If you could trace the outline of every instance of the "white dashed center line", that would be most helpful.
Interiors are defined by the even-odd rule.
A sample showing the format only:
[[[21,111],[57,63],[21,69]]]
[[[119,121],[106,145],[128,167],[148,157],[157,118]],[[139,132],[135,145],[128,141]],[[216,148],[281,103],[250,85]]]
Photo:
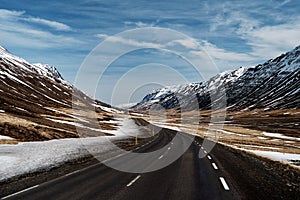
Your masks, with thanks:
[[[158,159],[164,158],[163,157],[164,155],[161,155]]]
[[[172,149],[170,148],[172,147],[168,147],[168,150]]]
[[[202,146],[201,149],[204,149]]]
[[[204,150],[204,153],[207,154],[207,151]]]
[[[213,168],[216,170],[218,169],[217,165],[214,163],[212,163]]]
[[[212,156],[207,155],[209,156],[207,156],[209,160],[213,159],[210,157]]]
[[[141,177],[141,175],[139,175],[128,184],[127,183],[127,187],[129,187]]]
[[[220,180],[225,190],[229,190],[229,186],[228,185],[223,177],[220,177]]]

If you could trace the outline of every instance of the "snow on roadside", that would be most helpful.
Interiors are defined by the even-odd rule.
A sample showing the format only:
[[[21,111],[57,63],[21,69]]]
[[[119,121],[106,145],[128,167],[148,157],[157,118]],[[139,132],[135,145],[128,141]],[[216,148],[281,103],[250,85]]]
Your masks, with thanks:
[[[282,162],[286,163],[293,164],[295,161],[300,162],[300,154],[295,154],[279,152],[268,151],[256,150],[245,150],[261,156],[264,157],[266,157],[273,160]],[[298,167],[300,167],[299,165]]]
[[[40,142],[22,142],[15,145],[0,145],[0,181],[3,181],[9,178],[32,172],[51,168],[69,160],[75,159],[81,157],[88,155],[89,153],[86,148],[86,145],[88,145],[88,150],[93,149],[93,153],[104,153],[110,151],[115,147],[108,140],[115,139],[122,139],[119,137],[115,137],[103,136],[101,137],[83,138],[79,138],[63,139]]]
[[[112,134],[115,136],[135,136],[137,131],[138,133],[140,129],[140,127],[136,125],[134,121],[132,119],[120,118],[116,118],[116,121],[110,121],[112,120],[107,121],[103,121],[103,122],[108,123],[114,123],[118,125],[117,130],[109,130],[101,129],[101,127],[95,128],[83,125],[79,123],[72,121],[61,120],[49,118],[45,118],[45,119],[53,121],[59,123],[71,125],[81,128],[88,129],[94,131],[105,133]]]
[[[52,168],[52,167],[57,166],[67,161],[82,157],[90,154],[103,154],[116,148],[110,141],[128,138],[128,136],[133,136],[137,133],[142,135],[143,133],[142,128],[136,125],[133,120],[120,118],[115,122],[119,125],[117,130],[108,130],[96,129],[99,131],[106,132],[116,135],[114,136],[106,136],[83,138],[76,138],[62,139],[38,142],[21,142],[17,144],[0,144],[0,181],[3,181],[12,177],[16,177],[24,174]],[[62,123],[66,123],[66,121],[61,121]]]
[[[232,148],[248,152],[250,152],[259,156],[260,156],[276,161],[278,161],[300,168],[300,167],[295,163],[300,162],[300,154],[285,153],[283,152],[271,151],[271,149],[267,151],[261,150],[252,150],[235,146],[234,145],[230,145],[226,143],[220,142],[217,143],[221,144],[225,146],[228,146]],[[250,145],[248,146],[253,146],[255,147],[254,145]],[[263,147],[256,146],[257,147],[261,148]],[[276,150],[274,147],[273,150]],[[265,148],[264,146],[263,148]]]

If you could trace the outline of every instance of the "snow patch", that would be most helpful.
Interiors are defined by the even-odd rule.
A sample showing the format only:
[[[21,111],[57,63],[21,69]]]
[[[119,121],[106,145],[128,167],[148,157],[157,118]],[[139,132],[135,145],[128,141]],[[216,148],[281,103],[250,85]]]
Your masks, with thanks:
[[[266,151],[258,150],[246,150],[261,156],[266,157],[270,159],[287,163],[293,163],[293,161],[300,161],[300,154],[283,153],[281,152]]]
[[[300,141],[300,138],[292,137],[283,135],[279,133],[272,133],[266,132],[262,132],[263,135],[270,137],[280,138],[283,139],[298,140]]]
[[[11,140],[15,138],[13,138],[8,136],[0,135],[0,140],[3,139],[7,140]]]

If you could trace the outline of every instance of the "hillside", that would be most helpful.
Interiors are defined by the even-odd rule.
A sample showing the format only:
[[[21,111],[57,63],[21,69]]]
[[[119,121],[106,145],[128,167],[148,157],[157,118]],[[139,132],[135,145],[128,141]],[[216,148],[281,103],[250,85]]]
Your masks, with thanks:
[[[83,116],[77,116],[72,109],[72,98],[78,103],[73,109],[92,110],[96,110],[98,120],[103,130],[111,130],[116,129],[116,124],[112,122],[106,123],[117,110],[109,108],[110,106],[90,98],[67,82],[62,77],[55,67],[42,64],[30,64],[25,60],[10,53],[2,47],[0,47],[0,90],[1,94],[0,99],[0,143],[15,143],[21,141],[38,141],[62,138],[70,138],[79,137],[75,125],[85,130],[90,134],[95,136],[106,135],[110,135],[109,133],[105,133],[99,129],[99,125],[92,120]]]

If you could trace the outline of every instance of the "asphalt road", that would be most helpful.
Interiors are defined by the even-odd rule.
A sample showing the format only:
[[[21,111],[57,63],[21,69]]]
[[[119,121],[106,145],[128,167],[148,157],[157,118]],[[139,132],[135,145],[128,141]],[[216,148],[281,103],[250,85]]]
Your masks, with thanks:
[[[191,136],[183,133],[174,141],[174,131],[163,129],[158,137],[153,141],[137,150],[138,153],[152,152],[159,149],[161,150],[161,154],[145,159],[138,159],[134,156],[122,155],[105,162],[122,167],[131,166],[133,162],[140,169],[146,169],[160,166],[179,151],[185,151],[175,162],[157,171],[145,173],[129,173],[116,170],[100,163],[72,173],[42,184],[34,186],[2,198],[3,199],[39,199],[53,199],[57,200],[64,199],[70,199],[74,200],[79,199],[83,200],[100,199],[131,200],[140,199],[145,200],[149,199],[154,200],[159,199],[164,200],[169,199],[174,200],[178,199],[182,200],[203,199],[240,199],[239,195],[234,186],[222,171],[220,167],[221,163],[215,161],[215,155],[211,155],[206,148],[201,147],[202,141],[198,138],[194,140]],[[191,141],[193,143],[186,151],[182,147]],[[207,156],[200,159],[199,154]]]

